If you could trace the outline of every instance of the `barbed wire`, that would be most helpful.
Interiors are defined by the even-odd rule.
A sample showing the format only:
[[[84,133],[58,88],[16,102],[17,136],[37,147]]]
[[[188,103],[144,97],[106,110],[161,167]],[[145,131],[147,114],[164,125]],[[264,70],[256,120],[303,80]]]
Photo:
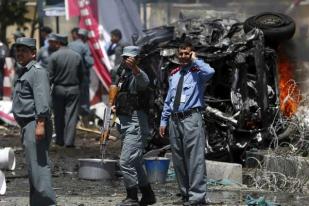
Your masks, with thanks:
[[[298,88],[297,83],[293,80],[289,80],[286,84],[288,92],[281,104],[286,104],[288,100],[298,104],[298,111],[290,117],[284,117],[280,111],[278,110],[273,121],[269,129],[272,139],[266,155],[264,156],[264,160],[261,161],[256,158],[252,157],[247,158],[247,161],[251,159],[251,160],[256,162],[257,167],[248,170],[249,186],[254,187],[259,190],[267,190],[277,192],[287,192],[291,193],[298,192],[308,192],[308,188],[309,178],[305,171],[309,169],[309,161],[304,158],[301,158],[300,155],[307,156],[309,149],[309,100],[308,96],[303,96]],[[287,132],[284,136],[280,132]]]
[[[303,176],[298,176],[294,177],[285,175],[281,172],[273,171],[269,171],[268,165],[259,160],[253,157],[251,157],[247,159],[251,159],[255,161],[256,161],[259,166],[250,170],[248,170],[247,174],[246,174],[249,179],[248,181],[248,185],[249,187],[253,187],[259,190],[266,190],[276,192],[286,192],[293,193],[297,192],[301,193],[306,192],[306,187],[309,179],[306,174],[303,174]]]

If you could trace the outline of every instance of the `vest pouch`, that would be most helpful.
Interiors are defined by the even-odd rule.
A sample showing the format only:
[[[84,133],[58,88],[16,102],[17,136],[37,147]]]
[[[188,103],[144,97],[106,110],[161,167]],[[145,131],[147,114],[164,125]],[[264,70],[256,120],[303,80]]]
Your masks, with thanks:
[[[127,92],[119,92],[118,96],[117,94],[116,105],[115,103],[116,109],[116,115],[132,115],[133,111],[136,110],[137,104],[137,96],[135,95],[130,94]]]

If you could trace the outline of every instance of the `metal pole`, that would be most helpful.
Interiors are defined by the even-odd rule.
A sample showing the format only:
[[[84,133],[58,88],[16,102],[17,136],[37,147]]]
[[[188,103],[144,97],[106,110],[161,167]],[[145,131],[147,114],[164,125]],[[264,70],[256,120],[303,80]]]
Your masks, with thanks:
[[[59,16],[56,16],[56,33],[59,33]]]
[[[144,29],[147,29],[147,15],[146,4],[146,0],[144,0],[143,3],[143,19],[144,23],[143,21],[144,25]]]
[[[44,20],[43,22],[44,17],[43,4],[43,0],[37,0],[38,19],[39,27],[38,34],[39,32],[39,45],[42,46],[43,46],[44,42],[41,37],[41,32],[40,27],[41,29],[44,25]]]

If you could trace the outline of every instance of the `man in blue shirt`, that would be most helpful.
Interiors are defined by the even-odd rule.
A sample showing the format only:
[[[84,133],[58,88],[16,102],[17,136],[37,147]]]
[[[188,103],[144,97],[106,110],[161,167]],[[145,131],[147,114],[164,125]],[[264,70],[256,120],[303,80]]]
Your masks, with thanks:
[[[197,59],[191,43],[185,42],[178,48],[178,55],[180,66],[172,71],[169,80],[169,89],[164,104],[160,125],[160,136],[164,137],[167,124],[169,123],[169,138],[172,151],[172,156],[177,180],[182,197],[182,203],[189,205],[201,205],[205,204],[206,192],[206,177],[205,156],[204,152],[205,146],[205,136],[203,119],[201,112],[205,106],[204,103],[204,94],[206,83],[214,74],[214,69],[204,62],[203,60]]]

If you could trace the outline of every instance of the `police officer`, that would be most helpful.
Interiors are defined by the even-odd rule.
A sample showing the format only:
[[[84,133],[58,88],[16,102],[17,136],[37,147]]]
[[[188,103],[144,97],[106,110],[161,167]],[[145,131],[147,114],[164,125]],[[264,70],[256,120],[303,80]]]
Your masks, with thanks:
[[[149,183],[143,167],[143,138],[145,138],[141,131],[148,129],[147,121],[148,121],[146,112],[148,108],[145,102],[146,98],[145,97],[149,83],[149,79],[145,72],[140,69],[137,65],[138,61],[138,56],[140,53],[140,48],[136,46],[126,46],[123,51],[123,66],[119,68],[118,75],[120,75],[120,90],[116,100],[116,113],[120,120],[122,139],[122,148],[120,160],[120,166],[124,179],[124,183],[127,193],[127,197],[117,206],[150,205],[156,202],[155,196]],[[139,204],[138,199],[138,186],[142,194],[142,197]]]
[[[71,32],[71,37],[73,41],[77,40],[79,38],[78,34],[79,28],[77,27],[75,27],[72,29],[71,30],[70,34]]]
[[[48,59],[51,54],[57,49],[55,45],[57,40],[56,39],[56,34],[52,33],[47,37],[48,42],[48,46],[47,47],[43,46],[40,49],[37,56],[37,61],[42,67],[47,69],[48,67]]]
[[[70,48],[76,52],[81,56],[83,63],[85,67],[83,68],[85,69],[84,74],[85,74],[83,79],[81,89],[80,110],[80,115],[82,116],[82,120],[83,124],[87,127],[89,123],[90,107],[89,85],[90,83],[90,70],[94,63],[94,61],[91,55],[90,49],[87,43],[88,35],[88,31],[85,29],[79,29],[78,32],[78,39],[77,39],[69,44],[69,48]]]
[[[205,139],[202,116],[201,112],[205,106],[203,100],[206,82],[214,75],[214,69],[212,68],[201,59],[197,59],[190,42],[186,42],[181,44],[178,50],[178,55],[180,66],[172,71],[169,80],[169,89],[164,103],[164,107],[162,112],[160,126],[160,136],[164,137],[167,124],[169,123],[169,138],[172,152],[172,156],[177,180],[182,197],[182,202],[188,205],[202,205],[205,203],[206,191],[206,172],[204,152],[205,146]]]
[[[17,31],[14,32],[13,35],[14,42],[16,42],[18,38],[25,37],[25,34],[22,32],[17,30]],[[10,51],[10,55],[9,56],[15,59],[13,60],[16,60],[16,48],[14,47],[14,43],[11,47]],[[19,74],[18,72],[17,74]]]
[[[58,34],[56,36],[56,46],[58,50],[51,55],[49,59],[48,65],[48,69],[50,77],[50,80],[53,85],[53,92],[52,96],[53,100],[54,117],[56,134],[56,144],[60,146],[71,147],[75,147],[74,141],[75,143],[76,126],[78,118],[78,114],[80,94],[80,86],[82,81],[83,75],[83,64],[80,55],[73,51],[67,47],[67,36],[62,36]]]
[[[119,29],[115,29],[110,32],[111,39],[109,43],[106,46],[107,55],[108,55],[111,61],[112,68],[110,72],[111,72],[112,82],[116,81],[115,80],[117,69],[121,63],[122,59],[123,48],[126,46],[129,46],[129,44],[122,41],[122,34],[120,30]]]
[[[24,37],[18,38],[15,44],[17,61],[21,66],[22,71],[15,84],[13,96],[13,113],[15,118],[21,129],[21,136],[23,147],[24,145],[25,156],[28,168],[30,187],[30,206],[47,206],[56,204],[56,199],[51,182],[51,173],[49,164],[48,149],[51,140],[52,132],[52,125],[50,119],[50,105],[51,101],[50,92],[50,86],[47,72],[38,65],[35,60],[36,54],[36,43],[35,39]]]
[[[123,42],[122,39],[122,34],[120,30],[119,29],[115,29],[110,32],[111,37],[110,44],[109,42],[106,46],[107,55],[110,57],[114,55],[115,57],[113,62],[114,68],[117,68],[121,62],[122,60],[121,56],[123,51],[124,46],[128,46],[128,43]]]
[[[18,76],[20,75],[21,71],[20,65],[17,63],[16,58],[16,49],[13,44],[10,49],[10,54],[9,56],[14,60],[13,65],[14,63],[13,68],[15,73],[14,76],[12,83],[14,84],[15,83]],[[13,33],[14,42],[16,42],[17,39],[23,37],[25,37],[25,34],[22,32],[18,30]]]
[[[47,48],[48,46],[48,36],[54,31],[51,28],[47,26],[44,26],[40,28],[40,38],[41,46],[43,46]]]

